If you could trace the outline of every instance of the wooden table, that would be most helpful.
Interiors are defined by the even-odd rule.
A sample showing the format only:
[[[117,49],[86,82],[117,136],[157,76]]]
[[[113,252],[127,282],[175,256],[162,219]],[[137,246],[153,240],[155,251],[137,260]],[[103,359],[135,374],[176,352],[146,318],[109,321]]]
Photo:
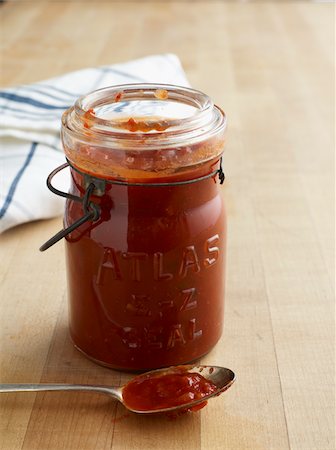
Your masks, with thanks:
[[[2,86],[35,81],[89,66],[109,64],[154,53],[173,52],[179,55],[192,85],[210,94],[225,110],[229,119],[225,164],[227,179],[223,188],[229,219],[228,262],[225,331],[221,341],[202,362],[232,367],[237,373],[237,382],[225,395],[212,401],[202,412],[171,421],[161,418],[146,418],[126,413],[122,406],[96,395],[64,394],[1,394],[1,449],[129,450],[172,449],[241,450],[334,449],[334,399],[333,220],[333,56],[332,52],[333,8],[332,3],[288,2],[267,2],[169,1],[165,2],[69,1],[22,1],[9,1],[0,8],[3,17]],[[37,251],[39,245],[61,227],[61,218],[22,225],[4,233],[1,238],[1,382],[63,382],[119,384],[129,379],[129,375],[99,367],[87,360],[72,347],[67,331],[66,288],[63,245],[56,245],[43,255]]]

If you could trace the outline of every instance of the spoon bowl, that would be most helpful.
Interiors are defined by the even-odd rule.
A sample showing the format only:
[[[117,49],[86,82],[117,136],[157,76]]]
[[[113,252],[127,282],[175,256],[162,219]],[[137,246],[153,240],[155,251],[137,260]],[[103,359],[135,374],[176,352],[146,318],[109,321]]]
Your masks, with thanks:
[[[197,410],[204,406],[210,398],[218,396],[229,388],[235,380],[235,375],[233,371],[224,367],[215,366],[193,365],[175,366],[154,370],[138,376],[122,387],[123,405],[130,410],[139,414],[168,413],[180,410]],[[154,399],[144,408],[138,409],[132,398],[128,401],[129,396],[126,395],[129,385],[140,385],[144,384],[139,393],[143,398],[148,397]],[[209,391],[202,392],[202,385],[209,389]],[[200,394],[192,399],[188,397],[195,394]],[[153,384],[151,383],[157,379],[159,383]],[[158,400],[156,405],[153,400]],[[146,382],[149,385],[146,390]]]
[[[182,366],[173,366],[168,368],[153,370],[137,376],[121,387],[114,386],[92,385],[60,384],[0,384],[0,393],[11,392],[63,391],[76,391],[95,392],[108,395],[119,401],[129,410],[135,413],[142,414],[165,413],[170,413],[180,410],[189,410],[224,392],[232,385],[235,380],[235,375],[233,371],[227,368],[217,366],[197,365],[186,365]],[[154,407],[150,409],[140,409],[133,407],[126,401],[124,395],[125,389],[130,383],[135,384],[144,380],[158,379],[162,377],[163,383],[166,375],[176,375],[181,375],[196,374],[200,375],[213,385],[211,393],[203,395],[202,397],[171,406],[165,407]]]

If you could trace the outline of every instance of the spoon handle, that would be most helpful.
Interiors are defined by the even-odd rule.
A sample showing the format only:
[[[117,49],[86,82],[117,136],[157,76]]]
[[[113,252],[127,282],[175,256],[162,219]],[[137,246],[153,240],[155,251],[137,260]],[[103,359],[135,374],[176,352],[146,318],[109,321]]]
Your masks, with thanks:
[[[26,392],[49,391],[91,391],[107,394],[119,400],[121,400],[120,388],[116,387],[96,386],[87,385],[65,384],[0,384],[0,393],[11,392]]]

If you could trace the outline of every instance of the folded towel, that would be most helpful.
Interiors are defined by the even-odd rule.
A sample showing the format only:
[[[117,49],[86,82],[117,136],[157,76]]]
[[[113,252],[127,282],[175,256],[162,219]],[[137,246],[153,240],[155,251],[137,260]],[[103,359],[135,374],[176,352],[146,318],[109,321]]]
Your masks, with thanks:
[[[96,89],[117,84],[149,82],[165,83],[188,86],[188,82],[178,58],[171,54],[151,56],[121,64],[85,69],[33,84],[18,86],[0,90],[0,232],[24,222],[51,217],[62,214],[65,200],[50,193],[46,186],[45,181],[50,172],[65,161],[60,141],[60,126],[62,113],[73,104],[78,97]],[[55,178],[55,183],[59,189],[67,191],[69,186],[69,174],[64,171]]]

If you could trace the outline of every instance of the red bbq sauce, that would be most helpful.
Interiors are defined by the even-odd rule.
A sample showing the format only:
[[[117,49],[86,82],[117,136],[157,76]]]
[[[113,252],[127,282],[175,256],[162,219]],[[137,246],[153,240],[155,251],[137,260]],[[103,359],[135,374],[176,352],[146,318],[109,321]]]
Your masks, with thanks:
[[[97,222],[81,226],[66,238],[70,323],[70,332],[75,345],[93,359],[116,368],[143,370],[187,363],[204,355],[216,344],[222,332],[225,242],[226,235],[224,206],[216,182],[211,178],[192,184],[176,185],[165,188],[154,187],[107,185],[104,195],[93,199],[101,210],[101,217]],[[76,202],[67,201],[65,226],[70,225],[82,215],[82,205]],[[73,171],[73,193],[83,195],[83,176]],[[193,170],[196,177],[214,170],[209,165]],[[181,174],[169,179],[183,180],[185,175]]]
[[[144,411],[158,410],[173,407],[186,405],[196,400],[200,400],[218,391],[217,385],[208,380],[198,373],[190,373],[182,371],[180,372],[159,375],[147,374],[137,377],[129,382],[123,389],[122,395],[125,405],[133,410]],[[197,410],[206,405],[206,401],[196,405],[191,409]]]
[[[86,112],[79,114],[82,102],[64,114],[62,133],[64,151],[71,165],[71,195],[83,198],[90,182],[97,182],[97,188],[89,198],[99,209],[99,219],[82,224],[66,237],[66,247],[70,333],[75,346],[94,361],[113,368],[131,370],[146,370],[183,364],[198,359],[212,348],[221,336],[223,321],[226,240],[225,212],[217,177],[224,140],[224,118],[219,118],[220,125],[205,123],[201,126],[195,123],[197,140],[190,128],[184,129],[184,120],[177,121],[163,116],[148,116],[144,118],[141,113],[117,118],[110,127],[110,122],[101,118],[98,103],[105,109],[106,101],[101,90],[87,96]],[[132,100],[129,93],[134,88],[136,102],[147,88],[132,87],[128,89],[107,88],[107,94],[118,107]],[[83,203],[69,199],[66,203],[64,224],[67,228],[83,216]],[[170,87],[165,90],[154,89],[151,99],[163,106],[180,90]],[[185,95],[191,103],[189,90]],[[207,112],[205,99],[203,115]],[[222,114],[217,107],[217,118]]]

